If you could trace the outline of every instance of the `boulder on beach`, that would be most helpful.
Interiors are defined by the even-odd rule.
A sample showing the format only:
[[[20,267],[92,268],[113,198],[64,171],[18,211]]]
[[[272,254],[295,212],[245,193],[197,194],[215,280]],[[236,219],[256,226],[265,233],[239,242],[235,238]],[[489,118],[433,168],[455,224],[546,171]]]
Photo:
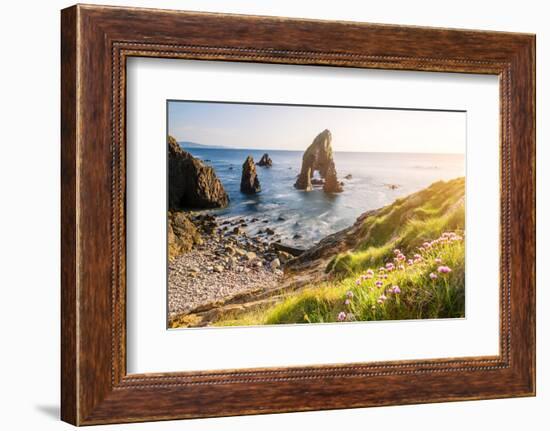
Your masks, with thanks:
[[[244,163],[243,163],[240,189],[242,193],[249,194],[254,194],[260,192],[261,188],[259,180],[256,172],[256,168],[252,156],[248,156]]]
[[[259,165],[257,166],[270,167],[272,166],[272,160],[269,156],[268,153],[264,153],[260,160],[257,164]]]
[[[338,193],[343,191],[341,184],[338,180],[335,166],[333,158],[333,152],[331,143],[332,139],[330,130],[326,129],[318,135],[317,135],[312,144],[305,150],[302,160],[302,165],[300,173],[295,184],[296,188],[302,190],[309,191],[313,189],[312,180],[313,174],[318,170],[323,182],[323,190],[328,193]]]
[[[168,141],[168,192],[169,208],[173,210],[191,208],[203,209],[210,208],[222,208],[227,206],[229,202],[229,198],[221,182],[217,177],[213,168],[204,164],[203,162],[195,158],[188,152],[182,149],[174,137],[169,136]]]
[[[201,236],[194,223],[189,219],[187,215],[182,212],[168,212],[168,249],[169,261],[180,255],[191,250],[195,245],[202,244],[203,241]]]

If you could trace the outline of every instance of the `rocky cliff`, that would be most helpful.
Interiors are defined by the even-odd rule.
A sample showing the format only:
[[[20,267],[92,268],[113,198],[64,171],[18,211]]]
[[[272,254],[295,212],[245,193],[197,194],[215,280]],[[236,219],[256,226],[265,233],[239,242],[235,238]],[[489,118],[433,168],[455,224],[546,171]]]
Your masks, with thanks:
[[[189,153],[181,148],[174,138],[170,136],[168,140],[168,181],[169,209],[174,210],[192,208],[198,209],[221,208],[228,206],[229,198],[221,182],[217,177],[213,168],[206,165],[201,161],[195,158]]]
[[[330,193],[337,193],[343,191],[341,183],[338,182],[336,170],[333,158],[333,152],[331,143],[332,139],[330,131],[326,129],[318,135],[304,153],[302,161],[302,166],[295,185],[297,189],[308,191],[313,189],[312,178],[315,171],[318,171],[321,177],[324,191]]]
[[[242,173],[240,189],[242,193],[249,194],[254,194],[260,192],[261,188],[257,174],[255,164],[252,156],[248,156],[243,164],[242,169]]]

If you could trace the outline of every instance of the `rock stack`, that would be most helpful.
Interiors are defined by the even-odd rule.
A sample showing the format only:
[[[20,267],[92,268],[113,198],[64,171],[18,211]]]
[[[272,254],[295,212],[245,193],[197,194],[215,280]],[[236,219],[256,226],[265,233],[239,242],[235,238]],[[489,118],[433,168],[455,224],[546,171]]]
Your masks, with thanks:
[[[242,193],[249,194],[253,194],[257,193],[261,191],[261,187],[257,176],[255,164],[252,156],[248,156],[243,164],[242,169],[242,173],[240,189]]]
[[[312,177],[315,171],[318,171],[322,179],[319,183],[323,185],[323,190],[328,193],[338,193],[343,191],[341,183],[338,180],[335,166],[333,158],[333,153],[331,143],[332,138],[330,131],[326,129],[317,136],[312,143],[306,150],[303,155],[301,171],[295,184],[296,188],[302,190],[309,191],[313,189],[312,181]]]
[[[218,208],[222,208],[227,206],[229,202],[229,198],[221,182],[217,177],[213,168],[206,165],[201,161],[195,158],[189,153],[181,148],[175,139],[170,136],[168,140],[168,191],[169,209],[173,210],[193,208],[199,209]]]
[[[259,162],[258,161],[258,166],[269,167],[273,166],[272,165],[272,160],[269,156],[268,153],[264,153]]]

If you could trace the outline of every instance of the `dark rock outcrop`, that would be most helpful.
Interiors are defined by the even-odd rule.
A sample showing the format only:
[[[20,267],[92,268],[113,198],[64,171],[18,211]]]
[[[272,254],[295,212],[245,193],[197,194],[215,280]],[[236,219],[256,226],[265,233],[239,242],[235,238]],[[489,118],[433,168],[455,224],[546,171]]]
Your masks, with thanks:
[[[299,256],[305,252],[305,250],[303,249],[298,248],[286,245],[279,242],[274,242],[270,244],[272,248],[278,251],[284,252],[294,257]]]
[[[302,161],[302,167],[294,187],[298,189],[308,191],[312,190],[312,177],[315,171],[318,171],[323,181],[323,190],[328,193],[338,193],[343,191],[341,184],[338,180],[335,166],[333,158],[333,153],[331,143],[332,138],[329,130],[323,130],[314,140],[304,153]]]
[[[399,188],[400,186],[397,184],[385,184],[386,187],[392,190],[395,190]]]
[[[202,238],[194,223],[189,219],[187,215],[182,212],[168,212],[168,252],[169,260],[172,260],[178,256],[191,250],[194,245],[202,244]]]
[[[242,193],[249,194],[253,194],[257,193],[261,191],[261,187],[257,176],[255,164],[252,156],[248,156],[243,164],[242,169],[242,173],[240,189]]]
[[[168,192],[169,208],[174,209],[197,208],[197,209],[216,208],[222,208],[227,206],[229,202],[229,198],[221,182],[217,177],[213,168],[206,165],[201,161],[195,158],[189,153],[181,148],[174,138],[170,136],[168,140]]]
[[[264,153],[260,160],[257,164],[259,165],[257,166],[270,167],[272,166],[272,160],[269,156],[268,153]]]

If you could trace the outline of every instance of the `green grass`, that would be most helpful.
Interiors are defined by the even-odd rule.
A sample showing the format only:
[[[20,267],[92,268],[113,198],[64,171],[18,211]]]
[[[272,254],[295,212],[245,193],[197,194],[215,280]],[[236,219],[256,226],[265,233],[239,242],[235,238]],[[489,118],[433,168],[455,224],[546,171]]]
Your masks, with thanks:
[[[304,323],[322,323],[340,321],[361,321],[464,317],[465,296],[464,289],[464,177],[447,182],[438,182],[420,192],[398,200],[365,219],[360,230],[357,246],[353,249],[335,256],[328,265],[329,281],[309,286],[289,295],[276,305],[260,310],[226,318],[216,325],[250,325]],[[399,249],[407,258],[396,262],[395,249]],[[438,272],[439,266],[448,266],[452,271],[446,274]],[[390,271],[378,269],[392,262],[396,268]],[[419,254],[422,258],[408,264],[415,254]],[[401,293],[391,293],[392,286],[398,286]],[[372,278],[366,278],[369,271],[373,272]],[[437,278],[431,279],[429,274],[436,274]],[[429,247],[422,246],[426,242],[431,243]],[[376,286],[378,280],[383,286]]]
[[[398,248],[405,252],[409,252],[424,242],[438,237],[443,232],[448,230],[457,231],[464,231],[464,177],[446,182],[438,182],[423,190],[406,198],[398,200],[369,217],[364,221],[361,234],[363,239],[355,250],[335,256],[327,267],[327,272],[331,271],[338,274],[351,274],[381,263],[391,250]]]

